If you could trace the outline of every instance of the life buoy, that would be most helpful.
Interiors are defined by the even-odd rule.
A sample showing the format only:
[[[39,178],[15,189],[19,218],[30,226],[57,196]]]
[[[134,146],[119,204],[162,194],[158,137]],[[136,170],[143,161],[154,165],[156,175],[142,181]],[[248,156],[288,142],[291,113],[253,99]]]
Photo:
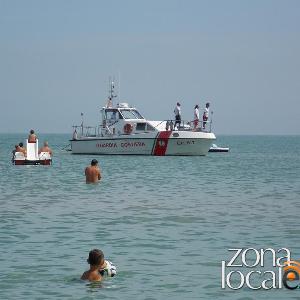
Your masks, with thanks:
[[[131,133],[133,129],[133,128],[132,124],[128,123],[124,125],[124,133],[127,134],[131,134]]]

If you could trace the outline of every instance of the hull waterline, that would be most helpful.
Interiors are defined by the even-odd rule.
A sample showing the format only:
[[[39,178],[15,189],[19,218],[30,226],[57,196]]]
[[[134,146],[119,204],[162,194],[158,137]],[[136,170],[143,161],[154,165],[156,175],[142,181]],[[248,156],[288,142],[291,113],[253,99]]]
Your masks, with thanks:
[[[157,156],[180,155],[188,155],[197,156],[206,155],[215,139],[215,135],[213,133],[191,132],[178,132],[164,131],[154,136],[143,136],[139,135],[125,136],[113,138],[102,137],[96,138],[84,138],[75,140],[71,140],[72,152],[74,154],[88,154],[111,155],[153,155]]]

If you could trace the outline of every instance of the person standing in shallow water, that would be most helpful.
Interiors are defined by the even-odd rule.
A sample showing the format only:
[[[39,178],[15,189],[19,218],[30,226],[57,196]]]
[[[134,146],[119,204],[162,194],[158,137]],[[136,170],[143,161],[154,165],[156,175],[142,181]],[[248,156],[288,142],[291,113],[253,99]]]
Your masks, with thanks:
[[[100,170],[98,166],[98,161],[95,159],[93,159],[90,166],[86,167],[85,172],[86,179],[86,183],[94,183],[98,182],[101,178],[102,177],[101,174]]]
[[[87,261],[90,265],[90,269],[89,270],[84,272],[81,277],[82,280],[96,281],[100,281],[105,277],[114,277],[117,273],[116,267],[115,267],[111,261],[107,260],[105,260],[103,251],[102,251],[98,249],[94,249],[89,252],[89,256],[87,260]]]
[[[102,277],[99,271],[100,271],[101,267],[104,263],[104,255],[102,251],[98,249],[94,249],[89,252],[89,256],[87,260],[90,266],[90,269],[84,272],[81,277],[82,280],[97,281],[101,281],[102,279]]]

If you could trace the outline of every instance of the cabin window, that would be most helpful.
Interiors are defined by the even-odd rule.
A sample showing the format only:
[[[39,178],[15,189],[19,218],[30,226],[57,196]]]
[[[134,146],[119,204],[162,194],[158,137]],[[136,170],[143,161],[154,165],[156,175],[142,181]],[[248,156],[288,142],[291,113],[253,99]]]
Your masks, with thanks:
[[[147,123],[147,127],[146,131],[155,131],[155,128],[151,125]]]
[[[136,126],[136,130],[139,131],[145,131],[146,127],[146,123],[137,123]]]
[[[138,119],[144,119],[144,118],[137,110],[133,110],[133,112],[136,116]]]
[[[138,111],[131,109],[122,109],[121,112],[125,120],[126,119],[144,119],[139,113]]]
[[[119,119],[123,119],[123,118],[119,112],[118,110],[114,109],[107,109],[105,112],[105,114],[106,120],[111,121],[115,121]]]

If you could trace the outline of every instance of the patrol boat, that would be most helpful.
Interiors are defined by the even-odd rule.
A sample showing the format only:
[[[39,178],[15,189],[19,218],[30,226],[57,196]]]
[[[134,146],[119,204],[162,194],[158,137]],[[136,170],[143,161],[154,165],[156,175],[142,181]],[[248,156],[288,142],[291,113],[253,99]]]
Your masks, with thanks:
[[[213,142],[216,138],[214,133],[211,132],[211,124],[208,120],[204,125],[201,120],[195,129],[192,121],[182,121],[175,126],[175,120],[153,121],[147,120],[135,107],[131,107],[128,103],[118,103],[115,107],[112,100],[117,97],[114,93],[114,83],[111,82],[108,100],[105,107],[101,108],[101,120],[99,125],[95,127],[89,126],[84,126],[83,119],[80,126],[73,126],[73,136],[71,140],[71,150],[73,154],[77,154],[140,155],[152,155],[161,156],[170,155],[201,156],[207,154]]]

